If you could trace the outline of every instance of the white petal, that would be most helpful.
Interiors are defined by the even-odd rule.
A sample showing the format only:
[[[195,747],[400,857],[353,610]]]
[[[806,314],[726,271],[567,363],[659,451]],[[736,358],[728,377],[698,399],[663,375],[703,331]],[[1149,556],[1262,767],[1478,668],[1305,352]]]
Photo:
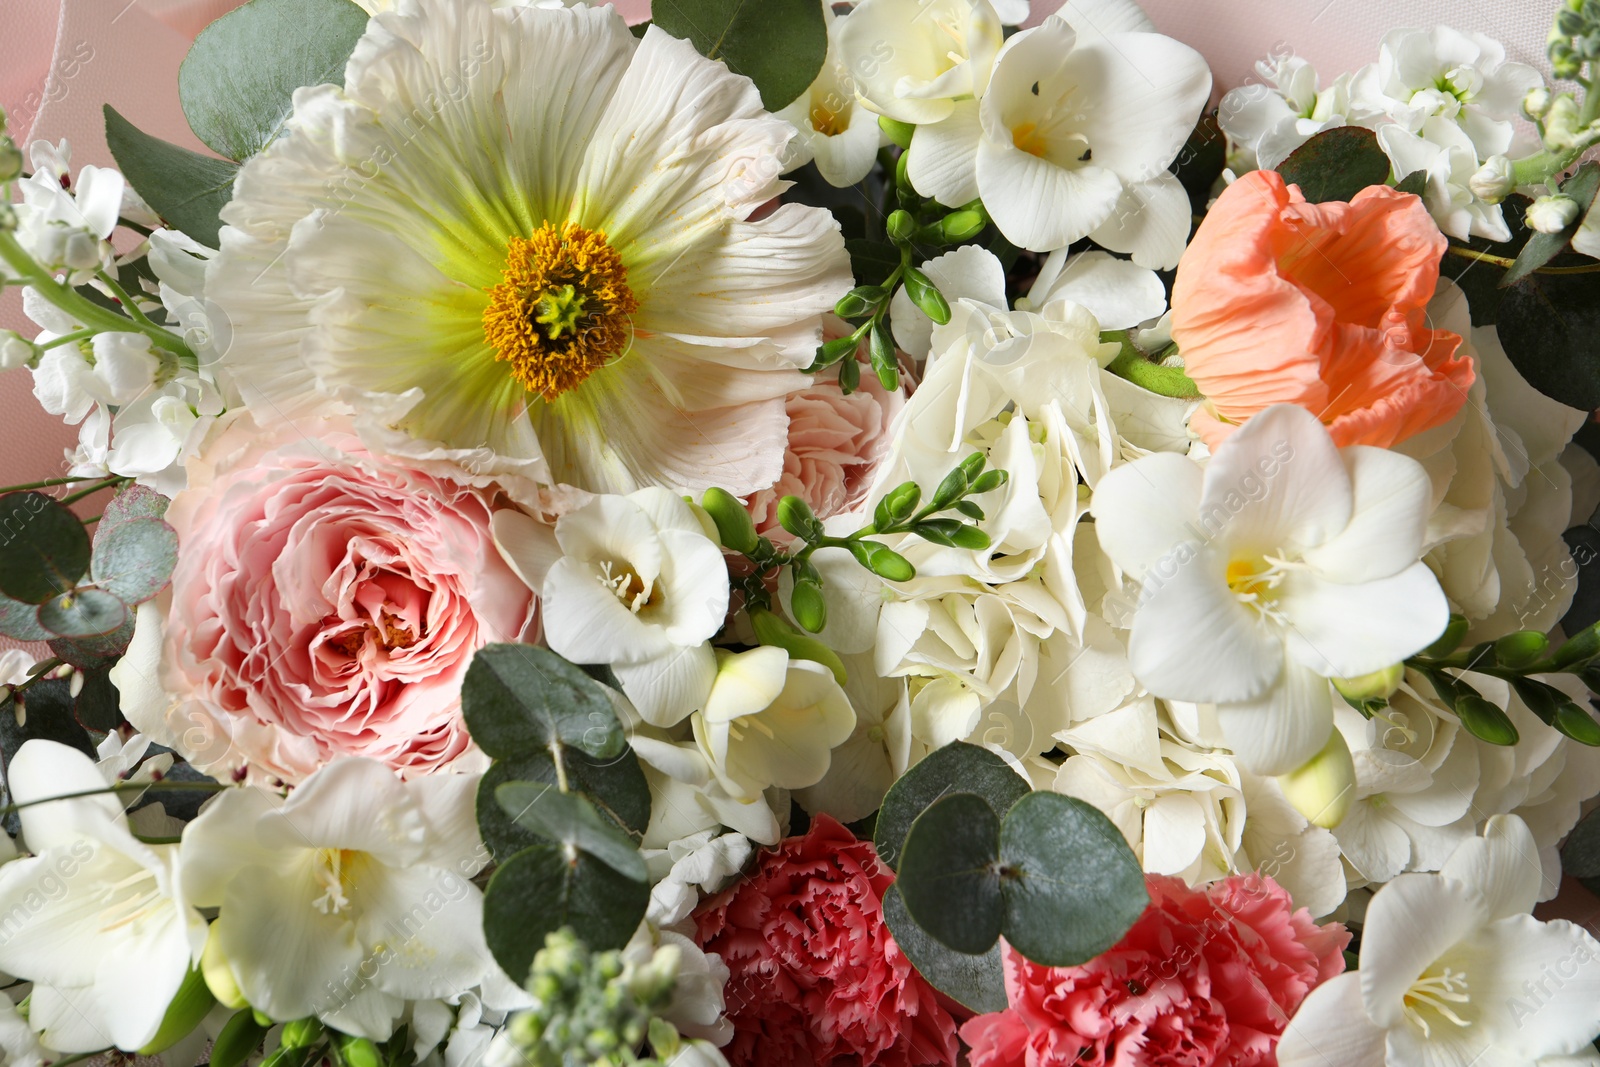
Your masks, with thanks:
[[[1134,0],[1068,0],[1054,13],[1074,28],[1081,42],[1096,39],[1113,33],[1134,32],[1155,32],[1156,26]]]
[[[1225,581],[1225,563],[1211,546],[1173,554],[1146,575],[1143,596],[1129,636],[1129,659],[1136,676],[1155,695],[1194,702],[1238,702],[1258,699],[1283,669],[1282,647],[1276,635],[1233,595]]]
[[[1542,866],[1537,844],[1526,823],[1514,815],[1494,815],[1487,821],[1481,837],[1474,837],[1460,845],[1440,869],[1441,876],[1458,880],[1476,889],[1485,897],[1492,918],[1531,913],[1542,889]]]
[[[552,527],[516,509],[504,509],[494,513],[491,519],[491,528],[496,546],[505,561],[525,584],[536,593],[540,591],[550,567],[563,555]]]
[[[1415,979],[1458,944],[1470,938],[1489,918],[1482,897],[1460,882],[1431,875],[1405,873],[1384,886],[1369,903],[1363,933],[1359,973],[1365,1010],[1374,1023],[1387,1029],[1407,1025],[1404,1020],[1405,998]]]
[[[1373,1024],[1363,1009],[1359,974],[1351,972],[1336,976],[1314,989],[1287,1023],[1276,1050],[1278,1065],[1284,1067],[1385,1067],[1385,1032]]]
[[[395,866],[418,861],[423,853],[427,827],[418,805],[391,768],[366,758],[345,758],[328,763],[299,785],[282,807],[263,814],[257,824],[257,839],[263,847],[282,849],[328,848],[368,852]]]
[[[716,657],[709,643],[672,650],[662,657],[639,664],[615,664],[613,668],[627,696],[647,723],[661,727],[674,726],[705,705],[717,675]]]
[[[1200,801],[1190,794],[1174,793],[1157,798],[1144,812],[1144,838],[1142,862],[1145,870],[1159,874],[1180,874],[1199,858],[1206,842],[1205,814]]]
[[[762,646],[746,652],[730,655],[720,664],[718,674],[704,709],[706,722],[716,723],[725,722],[761,711],[770,705],[783,690],[789,665],[789,655],[782,649],[770,646]]]
[[[982,131],[977,100],[957,102],[950,116],[937,124],[918,126],[908,151],[907,172],[917,192],[951,208],[960,207],[978,198],[977,157]]]
[[[185,829],[180,850],[180,872],[185,897],[197,907],[209,908],[220,907],[230,882],[241,871],[254,866],[272,866],[279,862],[280,853],[261,844],[257,838],[257,826],[262,816],[280,806],[283,800],[263,788],[245,787],[221,794]]]
[[[1128,185],[1124,188],[1116,208],[1103,224],[1089,235],[1095,242],[1112,251],[1130,254],[1135,265],[1156,270],[1169,270],[1176,266],[1186,245],[1192,224],[1192,209],[1188,194],[1175,175],[1164,170],[1153,179]]]
[[[1339,452],[1325,428],[1313,415],[1296,405],[1278,404],[1255,415],[1216,450],[1206,470],[1205,487],[1199,509],[1201,524],[1212,534],[1226,529],[1230,547],[1273,554],[1289,548],[1318,546],[1343,530],[1350,521],[1353,500],[1349,477]]]
[[[1115,33],[1101,40],[1080,40],[1065,63],[1070,78],[1096,89],[1082,121],[1096,165],[1112,170],[1125,181],[1147,181],[1157,178],[1176,156],[1188,138],[1211,91],[1211,77],[1204,58],[1196,50],[1169,37],[1148,33]]]
[[[1099,251],[1086,251],[1067,257],[1062,249],[1053,253],[1027,297],[1030,309],[1039,309],[1056,300],[1069,300],[1086,308],[1095,316],[1102,330],[1128,329],[1166,312],[1166,291],[1159,278],[1153,271]],[[1064,260],[1064,265],[1047,284],[1043,284],[1052,264]]]
[[[356,936],[369,950],[374,963],[361,973],[380,990],[405,1001],[449,996],[476,985],[490,965],[482,931],[482,894],[459,872],[423,865],[401,869],[382,867],[351,884],[350,900],[353,911],[358,917]]]
[[[1096,486],[1090,507],[1101,546],[1119,567],[1139,580],[1179,546],[1203,540],[1193,521],[1199,510],[1204,476],[1200,466],[1186,457],[1170,453],[1157,453],[1109,471]]]
[[[1321,750],[1332,727],[1332,708],[1327,681],[1290,662],[1284,664],[1277,682],[1259,698],[1246,702],[1218,703],[1217,714],[1225,738],[1241,766],[1257,774],[1279,775],[1296,769]]]
[[[111,794],[100,794],[67,801],[39,804],[40,799],[106,789],[107,783],[91,759],[78,750],[51,740],[34,739],[23,743],[12,758],[6,772],[12,802],[30,805],[19,812],[24,838],[30,850],[36,853],[55,846],[69,846],[85,836],[97,837],[127,825],[120,801]]]
[[[997,226],[1010,242],[1036,252],[1048,252],[1070,245],[1099,227],[1116,208],[1123,182],[1108,169],[1092,165],[1069,170],[1020,150],[1008,142],[998,143],[986,137],[979,149],[976,174],[985,206]]]
[[[935,285],[953,306],[957,300],[969,299],[994,308],[1004,309],[1007,305],[1004,267],[992,253],[978,245],[964,245],[924,263],[919,268]],[[921,359],[930,354],[933,323],[912,301],[901,286],[896,291],[891,303],[891,321],[897,345],[912,356]]]
[[[1452,957],[1458,967],[1467,971],[1472,1004],[1480,1013],[1478,1024],[1497,1038],[1497,1043],[1533,1059],[1548,1054],[1572,1054],[1589,1045],[1600,1030],[1600,943],[1578,926],[1565,920],[1543,923],[1524,913],[1492,922]]]
[[[359,989],[358,970],[366,954],[354,938],[346,915],[322,912],[314,905],[326,888],[313,877],[312,863],[304,862],[290,868],[253,867],[229,885],[216,934],[242,991],[251,1004],[274,1018],[295,1019],[316,1013],[331,998],[328,987],[348,980]]]
[[[1305,552],[1304,559],[1331,579],[1343,582],[1362,582],[1393,575],[1412,565],[1421,557],[1428,518],[1433,506],[1431,483],[1422,465],[1409,457],[1386,449],[1357,446],[1339,452],[1349,473],[1353,503],[1350,524],[1334,538]]]
[[[1386,668],[1423,649],[1438,638],[1449,621],[1449,606],[1434,574],[1420,561],[1393,577],[1349,585],[1327,581],[1307,570],[1290,570],[1279,591],[1278,606],[1289,624],[1284,637],[1293,657],[1305,667],[1327,677],[1354,677]]]

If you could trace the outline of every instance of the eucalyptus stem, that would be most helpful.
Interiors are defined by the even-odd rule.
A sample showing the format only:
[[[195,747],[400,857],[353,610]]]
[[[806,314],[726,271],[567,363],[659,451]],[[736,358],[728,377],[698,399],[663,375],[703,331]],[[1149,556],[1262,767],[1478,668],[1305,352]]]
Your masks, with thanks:
[[[120,782],[101,789],[86,790],[7,805],[0,808],[0,815],[12,814],[23,809],[44,804],[110,794],[119,796],[127,793],[140,794],[147,792],[195,792],[218,793],[234,788],[230,783],[162,780],[147,782]]]
[[[99,271],[96,276],[118,301],[126,313],[136,322],[145,327],[160,329],[143,311],[139,309],[133,297],[114,279],[106,271]]]
[[[51,303],[96,332],[139,332],[149,336],[153,344],[174,353],[190,367],[198,366],[198,360],[186,343],[177,335],[146,320],[144,323],[96,304],[72,288],[59,282],[40,266],[22,246],[13,233],[0,231],[0,259],[31,287]]]
[[[1508,269],[1516,263],[1515,258],[1486,253],[1462,246],[1451,245],[1447,251],[1462,258],[1488,263]],[[1535,269],[1532,273],[1547,275],[1573,275],[1593,273],[1600,273],[1600,261],[1595,263],[1562,267],[1542,266]]]
[[[105,480],[102,475],[89,475],[51,479],[29,483],[0,487],[0,494],[37,490],[90,481]]]
[[[79,500],[99,492],[105,489],[114,487],[128,481],[125,476],[113,476],[102,480],[93,485],[62,498],[58,502],[63,506],[72,504]]]

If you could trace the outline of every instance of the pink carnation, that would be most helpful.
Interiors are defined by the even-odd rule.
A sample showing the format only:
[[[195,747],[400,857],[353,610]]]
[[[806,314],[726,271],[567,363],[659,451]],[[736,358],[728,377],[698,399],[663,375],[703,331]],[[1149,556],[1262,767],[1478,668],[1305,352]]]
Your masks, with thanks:
[[[868,367],[863,366],[860,386],[849,395],[844,394],[833,371],[819,377],[787,398],[788,440],[783,472],[775,484],[750,496],[747,505],[759,533],[788,539],[776,519],[776,504],[783,496],[794,495],[804,499],[819,519],[850,512],[863,506],[879,463],[890,447],[889,425],[904,403],[903,390],[888,394]]]
[[[971,1019],[961,1029],[975,1067],[1260,1067],[1276,1064],[1275,1047],[1285,1025],[1312,988],[1344,970],[1343,952],[1350,935],[1339,923],[1318,927],[1305,909],[1295,911],[1287,893],[1271,879],[1254,873],[1231,877],[1201,890],[1190,889],[1181,879],[1147,875],[1151,904],[1118,945],[1083,966],[1054,968],[1033,964],[1007,945],[1004,962],[1009,1009]]]
[[[489,531],[492,491],[469,488],[368,454],[342,423],[267,433],[246,419],[234,419],[213,436],[166,515],[181,539],[159,672],[168,701],[163,724],[173,744],[211,773],[297,782],[337,756],[370,756],[411,777],[461,762],[482,763],[463,723],[458,700],[462,678],[474,652],[487,643],[518,640],[534,615],[533,595],[500,558]]]
[[[835,820],[821,814],[805,836],[789,838],[765,854],[751,877],[703,905],[696,915],[699,944],[724,959],[731,973],[726,994],[735,1035],[723,1051],[732,1067],[808,1067],[838,1063],[899,1067],[954,1064],[957,1052],[954,1022],[931,986],[912,968],[883,923],[880,898],[894,880],[869,842],[859,841]]]

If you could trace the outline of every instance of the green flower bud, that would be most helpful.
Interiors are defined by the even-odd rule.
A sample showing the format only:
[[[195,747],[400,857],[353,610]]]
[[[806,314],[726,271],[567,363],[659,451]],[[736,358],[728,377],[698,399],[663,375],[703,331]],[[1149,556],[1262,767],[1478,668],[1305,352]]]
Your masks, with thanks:
[[[908,211],[900,209],[890,214],[886,222],[886,232],[890,239],[897,242],[903,242],[911,239],[917,228],[915,221]]]
[[[719,539],[724,546],[737,552],[748,554],[755,552],[758,546],[759,538],[753,522],[743,504],[731,494],[719,487],[711,487],[702,495],[701,506],[712,519],[716,527]]]
[[[792,659],[801,659],[819,663],[828,668],[842,687],[848,679],[846,668],[837,653],[818,640],[795,631],[789,624],[772,612],[757,608],[748,613],[757,640],[760,644],[784,649]]]
[[[860,345],[860,335],[854,333],[845,337],[824,342],[817,350],[813,364],[807,368],[807,372],[815,373],[849,357],[853,357]]]
[[[1588,746],[1600,746],[1600,725],[1590,713],[1575,702],[1566,702],[1558,709],[1553,724],[1557,730],[1566,736]]]
[[[1329,739],[1320,751],[1301,767],[1276,779],[1290,803],[1313,824],[1326,829],[1333,829],[1346,817],[1354,798],[1355,770],[1351,753],[1341,733],[1336,729],[1331,729]]]
[[[1529,666],[1539,661],[1548,650],[1549,642],[1545,634],[1537,631],[1520,631],[1500,637],[1494,644],[1495,661],[1501,666],[1517,669]]]
[[[24,160],[22,152],[12,139],[4,136],[0,136],[0,184],[14,182],[23,172]]]
[[[370,1039],[353,1037],[348,1035],[340,1035],[337,1039],[340,1053],[346,1067],[382,1067],[382,1059],[374,1043]]]
[[[1427,659],[1437,659],[1447,656],[1458,648],[1464,639],[1469,627],[1468,620],[1463,616],[1453,613],[1449,618],[1446,629],[1436,641],[1417,655]]]
[[[137,1052],[144,1056],[153,1056],[165,1051],[194,1031],[216,1003],[216,999],[208,988],[202,970],[192,967],[186,975],[164,1016],[155,1036]]]
[[[210,1060],[211,1067],[238,1067],[258,1049],[270,1027],[259,1022],[251,1010],[243,1010],[231,1017],[219,1033],[213,1044]]]
[[[1454,709],[1463,726],[1475,736],[1489,743],[1502,746],[1515,745],[1520,738],[1516,727],[1502,709],[1475,693],[1464,693],[1457,698]]]
[[[1397,663],[1385,669],[1349,679],[1339,678],[1333,679],[1333,683],[1338,692],[1348,700],[1355,703],[1377,700],[1387,700],[1398,688],[1403,677],[1404,665]]]
[[[921,496],[920,486],[914,481],[907,481],[889,491],[877,504],[874,514],[874,526],[880,532],[890,529],[909,518],[915,512]]]
[[[779,500],[775,511],[780,524],[787,532],[808,543],[819,538],[823,534],[821,524],[815,517],[808,504],[799,496],[787,495]]]
[[[309,1047],[324,1034],[324,1026],[314,1015],[303,1018],[285,1023],[282,1031],[281,1042],[285,1047],[300,1048]]]
[[[972,481],[968,491],[972,495],[981,495],[999,488],[1007,483],[1009,476],[1007,471],[999,469],[993,469],[984,472]]]
[[[937,325],[945,325],[950,321],[951,311],[947,300],[925,275],[913,268],[907,271],[904,277],[904,288],[907,295],[917,307]]]
[[[818,633],[825,628],[827,619],[827,607],[820,586],[811,581],[797,580],[790,598],[790,610],[795,620],[802,628],[811,633]]]
[[[883,286],[869,285],[856,287],[839,300],[835,306],[835,314],[842,318],[849,319],[859,318],[872,313],[889,298],[889,293]]]
[[[957,243],[969,240],[975,237],[985,229],[990,221],[983,210],[964,209],[947,215],[939,224],[943,243]]]
[[[875,541],[864,539],[851,542],[850,551],[859,563],[878,576],[888,581],[901,582],[909,581],[916,577],[916,569],[909,561],[887,546]]]
[[[886,391],[895,391],[899,386],[899,370],[897,352],[891,330],[886,320],[880,320],[871,328],[869,349],[871,364],[879,379],[880,383]]]
[[[909,149],[915,130],[913,125],[895,120],[885,116],[879,116],[878,123],[880,128],[888,137],[890,141],[902,149]]]
[[[1551,657],[1554,669],[1565,670],[1588,662],[1600,654],[1600,624],[1596,624],[1579,631],[1562,644]]]

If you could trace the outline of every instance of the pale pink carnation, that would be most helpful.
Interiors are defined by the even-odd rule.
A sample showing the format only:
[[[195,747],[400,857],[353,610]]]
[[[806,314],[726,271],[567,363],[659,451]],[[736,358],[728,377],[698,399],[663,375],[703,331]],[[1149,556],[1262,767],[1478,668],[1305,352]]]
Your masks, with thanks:
[[[861,509],[879,464],[890,447],[889,425],[904,403],[904,387],[892,393],[885,391],[872,370],[863,364],[860,386],[848,396],[842,393],[835,370],[818,376],[811,384],[789,395],[786,403],[789,425],[783,472],[775,484],[750,496],[746,504],[760,534],[788,538],[776,520],[776,504],[786,494],[803,498],[820,519]]]
[[[181,541],[166,620],[160,679],[170,701],[165,725],[176,746],[211,774],[295,783],[337,756],[370,756],[411,777],[447,768],[476,770],[486,762],[471,742],[460,712],[459,689],[473,653],[487,643],[518,640],[535,614],[532,594],[500,558],[490,535],[493,491],[468,487],[369,454],[341,421],[265,432],[247,419],[233,419],[212,436],[166,515]]]
[[[1082,966],[1055,968],[1034,964],[1006,945],[1004,959],[1008,1010],[975,1017],[961,1027],[961,1036],[971,1047],[971,1067],[1270,1067],[1276,1064],[1276,1045],[1286,1023],[1313,988],[1342,971],[1349,934],[1339,923],[1319,927],[1304,908],[1296,911],[1287,893],[1270,878],[1252,873],[1229,878],[1198,891],[1177,878],[1146,876],[1152,903],[1116,947]]]
[[[879,860],[871,842],[860,841],[834,819],[821,814],[804,836],[790,837],[763,854],[749,878],[702,905],[695,915],[698,944],[725,961],[731,973],[725,993],[735,1036],[722,1051],[732,1067],[819,1067],[830,1063],[860,1067],[916,1067],[956,1063],[955,1023],[932,987],[917,973],[895,942],[882,918],[881,899],[895,877]]]

